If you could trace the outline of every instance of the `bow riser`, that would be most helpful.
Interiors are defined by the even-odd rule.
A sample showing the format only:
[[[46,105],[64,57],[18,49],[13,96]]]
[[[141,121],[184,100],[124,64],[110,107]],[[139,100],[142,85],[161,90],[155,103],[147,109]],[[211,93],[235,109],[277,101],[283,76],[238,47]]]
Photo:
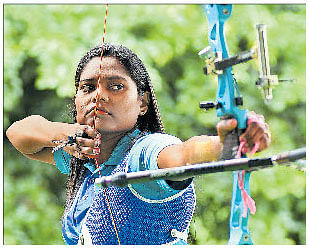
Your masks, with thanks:
[[[237,85],[232,75],[232,68],[228,66],[222,73],[218,75],[218,88],[216,98],[217,117],[223,117],[232,116],[237,120],[239,129],[245,129],[247,119],[246,114],[246,110],[238,109],[239,101],[238,103],[239,95],[237,98],[234,93],[238,91]],[[229,18],[232,12],[232,5],[216,5],[213,4],[209,5],[204,5],[205,12],[208,20],[208,39],[215,57],[216,57],[216,60],[221,61],[222,59],[229,58],[228,49],[225,41],[224,28],[225,21]]]

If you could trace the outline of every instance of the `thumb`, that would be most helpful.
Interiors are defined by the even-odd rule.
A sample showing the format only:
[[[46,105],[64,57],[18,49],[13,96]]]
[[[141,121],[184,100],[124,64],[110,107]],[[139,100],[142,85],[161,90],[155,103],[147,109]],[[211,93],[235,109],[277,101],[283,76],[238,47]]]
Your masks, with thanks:
[[[222,144],[227,133],[228,133],[237,127],[237,120],[233,118],[232,119],[222,120],[217,124],[217,130],[218,136],[220,137],[220,141]]]

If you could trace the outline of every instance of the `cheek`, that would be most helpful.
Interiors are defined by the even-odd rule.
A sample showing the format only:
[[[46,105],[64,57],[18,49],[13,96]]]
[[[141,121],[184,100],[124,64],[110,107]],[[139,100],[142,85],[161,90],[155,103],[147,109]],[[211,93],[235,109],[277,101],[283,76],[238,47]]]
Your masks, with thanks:
[[[123,111],[124,111],[130,114],[131,115],[138,115],[140,111],[140,104],[141,104],[139,100],[134,97],[130,98],[132,99],[126,99],[126,101],[124,101]]]
[[[140,110],[140,102],[135,98],[134,97],[130,97],[130,98],[123,99],[121,100],[121,104],[118,105],[118,111],[117,118],[119,118],[125,123],[130,124],[135,123],[138,117]]]
[[[76,112],[77,112],[76,118],[78,123],[80,123],[84,121],[86,108],[86,103],[85,99],[83,99],[78,96],[76,96],[75,99]]]

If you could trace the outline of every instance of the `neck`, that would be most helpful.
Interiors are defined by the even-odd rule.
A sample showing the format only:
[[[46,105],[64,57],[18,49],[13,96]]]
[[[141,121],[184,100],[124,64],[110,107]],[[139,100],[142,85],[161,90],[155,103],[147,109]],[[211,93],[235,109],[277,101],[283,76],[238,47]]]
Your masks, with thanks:
[[[129,131],[123,131],[125,132],[113,133],[103,133],[102,132],[101,137],[100,154],[99,155],[96,159],[99,165],[107,161],[111,155],[113,151],[120,139],[126,135]]]

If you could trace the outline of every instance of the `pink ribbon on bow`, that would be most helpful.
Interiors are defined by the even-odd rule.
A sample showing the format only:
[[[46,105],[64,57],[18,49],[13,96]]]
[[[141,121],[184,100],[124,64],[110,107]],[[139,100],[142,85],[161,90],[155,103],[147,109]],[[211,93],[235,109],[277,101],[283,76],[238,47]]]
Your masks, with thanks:
[[[250,213],[254,215],[256,211],[255,201],[252,199],[244,188],[244,182],[245,174],[245,170],[241,170],[241,176],[238,170],[238,184],[241,191],[241,194],[243,202],[243,215],[242,215],[244,218],[247,217],[247,210],[249,207]]]
[[[238,185],[241,191],[241,193],[243,204],[243,212],[242,217],[247,217],[248,207],[251,214],[254,215],[256,211],[255,201],[252,199],[244,188],[245,172],[246,171],[242,169],[241,176],[238,170]],[[248,147],[244,146],[246,145],[246,141],[243,139],[241,139],[237,154],[237,158],[241,158],[241,153],[245,154],[245,153],[249,152]],[[257,151],[260,145],[260,142],[256,142],[248,157],[252,157]],[[255,119],[250,119],[248,120],[248,124],[252,122],[257,122],[258,120],[254,118]]]

